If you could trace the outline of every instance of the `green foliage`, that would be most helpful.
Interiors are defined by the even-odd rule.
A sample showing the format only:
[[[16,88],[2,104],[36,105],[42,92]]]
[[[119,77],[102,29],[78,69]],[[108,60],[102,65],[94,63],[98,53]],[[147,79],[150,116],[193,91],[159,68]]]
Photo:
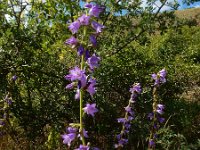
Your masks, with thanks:
[[[103,149],[112,149],[115,142],[115,134],[120,131],[121,126],[117,123],[116,118],[123,116],[123,109],[126,105],[130,96],[129,89],[134,82],[140,82],[144,88],[141,97],[138,98],[136,105],[136,118],[132,123],[132,128],[129,139],[130,143],[125,149],[145,149],[147,145],[147,141],[149,125],[146,113],[151,112],[152,94],[152,81],[150,75],[162,68],[166,68],[168,75],[166,84],[162,86],[159,93],[166,106],[166,111],[165,118],[169,118],[167,125],[159,132],[159,149],[198,149],[199,146],[198,139],[200,139],[199,117],[200,107],[198,101],[200,95],[197,89],[195,94],[190,94],[195,88],[198,89],[200,80],[199,76],[200,72],[200,67],[199,63],[200,57],[199,41],[200,33],[199,26],[190,25],[191,20],[184,21],[180,20],[174,16],[173,12],[153,13],[152,4],[145,8],[140,7],[140,1],[135,1],[134,5],[128,5],[127,1],[123,1],[120,5],[113,0],[109,1],[97,1],[105,4],[109,9],[101,17],[106,28],[105,34],[97,39],[99,44],[96,51],[102,58],[101,66],[96,73],[98,84],[98,90],[97,95],[94,99],[100,111],[94,119],[86,118],[86,130],[90,131],[90,137],[96,144]],[[0,4],[0,97],[3,98],[7,92],[11,95],[13,102],[11,106],[11,115],[8,133],[15,141],[11,147],[11,138],[7,138],[10,149],[35,149],[54,149],[58,148],[62,149],[59,134],[64,132],[64,125],[78,121],[78,102],[74,100],[74,92],[66,91],[65,87],[68,82],[64,80],[63,76],[68,73],[69,68],[78,62],[75,60],[76,52],[64,46],[64,41],[70,36],[66,22],[70,22],[77,18],[81,11],[78,1],[59,0],[55,2],[49,0],[44,3],[40,1],[32,1],[20,8],[20,12],[15,12],[13,5],[21,6],[19,1],[11,1],[14,3],[9,5],[7,0],[2,0]],[[19,78],[15,81],[11,79],[14,74]],[[127,12],[126,16],[121,14],[125,8]],[[31,9],[27,12],[27,5],[32,5]],[[6,19],[5,15],[10,15],[10,19]],[[117,13],[121,16],[113,15]],[[21,147],[16,147],[21,143]],[[2,141],[6,141],[5,137]]]

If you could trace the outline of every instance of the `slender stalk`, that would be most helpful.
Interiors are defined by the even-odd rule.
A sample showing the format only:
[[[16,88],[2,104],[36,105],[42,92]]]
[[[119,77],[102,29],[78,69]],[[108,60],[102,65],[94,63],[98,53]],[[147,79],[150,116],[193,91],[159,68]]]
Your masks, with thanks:
[[[83,131],[84,126],[83,123],[83,98],[84,92],[82,88],[80,91],[80,134],[83,146],[84,145],[86,145]],[[81,58],[81,70],[85,69],[84,68],[84,55],[82,55]],[[86,30],[87,32],[86,27],[84,27],[83,36],[83,40],[86,35]]]
[[[151,150],[155,148],[151,148],[150,141],[151,140],[153,140],[153,136],[155,131],[154,126],[154,125],[156,121],[156,114],[157,100],[157,91],[155,86],[153,89],[153,114],[154,112],[152,126],[150,135],[149,139],[148,150]]]

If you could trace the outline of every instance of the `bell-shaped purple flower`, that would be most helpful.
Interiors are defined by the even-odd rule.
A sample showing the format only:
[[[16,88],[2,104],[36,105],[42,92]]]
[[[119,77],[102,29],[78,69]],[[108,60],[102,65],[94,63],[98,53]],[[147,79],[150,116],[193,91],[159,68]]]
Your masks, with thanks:
[[[90,149],[89,146],[80,145],[79,148],[75,149],[76,150],[89,150]]]
[[[142,91],[140,83],[136,83],[136,85],[135,83],[131,89],[130,87],[130,91],[131,93],[135,93],[140,94]]]
[[[79,29],[81,24],[80,23],[79,21],[75,21],[71,23],[68,28],[69,28],[69,29],[72,33],[73,34],[77,33]]]
[[[153,80],[155,81],[154,84],[154,85],[158,85],[162,84],[166,82],[166,74],[167,74],[165,69],[162,69],[162,70],[157,73],[159,74],[155,74],[155,73],[151,75]]]
[[[80,69],[80,68],[76,66],[77,67],[75,67],[69,71],[70,73],[70,74],[65,76],[65,79],[73,81],[76,80],[81,80],[84,75],[85,77],[85,71]]]
[[[86,107],[83,108],[84,112],[88,114],[88,115],[92,115],[94,118],[94,113],[98,112],[98,108],[97,110],[96,105],[95,103],[91,104],[86,104]]]
[[[76,90],[75,99],[78,100],[80,99],[80,89],[78,89]]]
[[[76,138],[76,134],[74,133],[68,133],[70,134],[65,134],[61,135],[63,139],[63,144],[68,144],[66,145],[70,146],[72,141]]]
[[[103,28],[105,28],[105,26],[102,26],[104,25],[97,23],[99,22],[93,21],[92,20],[92,24],[91,24],[94,29],[95,29],[96,33],[101,33]]]
[[[153,147],[155,147],[155,143],[154,140],[151,139],[149,142],[149,146],[152,148]]]
[[[93,35],[91,35],[89,39],[90,39],[90,41],[95,48],[97,45],[97,41],[95,36]]]
[[[78,56],[79,56],[83,55],[84,51],[84,47],[81,45],[80,45],[77,50]]]
[[[73,36],[71,37],[65,41],[65,44],[67,44],[71,46],[72,48],[76,47],[77,43],[78,45],[78,40]]]
[[[87,87],[86,91],[90,93],[91,97],[92,96],[94,95],[96,91],[96,86],[95,88],[96,84],[96,79],[92,78],[90,78],[88,82],[89,86]]]
[[[15,81],[16,81],[18,77],[15,75],[13,77],[12,75],[12,80]]]
[[[95,17],[99,17],[99,14],[104,11],[104,8],[98,5],[93,5],[91,6],[93,7],[89,6],[90,8],[89,13],[90,15]]]
[[[64,88],[69,89],[73,89],[75,84],[73,82],[69,84]]]
[[[92,56],[87,59],[87,63],[89,66],[92,71],[93,69],[98,67],[99,65],[100,57],[97,57],[94,53]]]
[[[90,56],[90,54],[88,50],[86,50],[85,53],[85,60],[87,61]]]
[[[89,25],[90,18],[91,17],[84,14],[82,16],[78,18],[78,22],[79,21],[81,25]]]

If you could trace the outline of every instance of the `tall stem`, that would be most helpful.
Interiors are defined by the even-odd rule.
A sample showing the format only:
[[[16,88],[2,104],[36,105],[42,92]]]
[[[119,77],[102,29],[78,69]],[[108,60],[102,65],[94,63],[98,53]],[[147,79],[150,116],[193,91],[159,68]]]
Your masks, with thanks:
[[[80,94],[80,134],[83,146],[84,145],[86,145],[83,131],[84,126],[83,123],[83,96],[84,92],[82,88],[81,87]],[[85,69],[84,68],[84,55],[82,55],[81,58],[81,70]],[[83,40],[86,35],[86,27],[84,27],[83,36]]]
[[[158,104],[157,100],[158,102],[157,95],[157,90],[155,86],[153,89],[153,112],[154,116],[153,114],[153,119],[151,131],[149,139],[148,150],[151,150],[155,148],[151,148],[150,141],[151,140],[153,140],[155,138],[153,137],[155,132],[154,125],[156,121],[156,116],[157,102]]]

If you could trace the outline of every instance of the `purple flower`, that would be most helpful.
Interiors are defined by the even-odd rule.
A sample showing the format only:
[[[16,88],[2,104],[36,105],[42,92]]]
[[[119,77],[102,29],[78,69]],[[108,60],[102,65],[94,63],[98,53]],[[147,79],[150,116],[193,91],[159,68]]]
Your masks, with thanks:
[[[78,40],[73,36],[71,37],[65,41],[65,44],[71,45],[72,49],[73,48],[78,44]]]
[[[80,82],[83,77],[84,75],[85,77],[85,71],[80,69],[80,68],[76,66],[77,67],[75,67],[69,71],[70,73],[70,74],[65,76],[65,79],[73,81],[76,80],[80,80]]]
[[[119,144],[115,144],[115,148],[123,147],[124,145],[128,143],[128,139],[123,139],[123,138],[119,140],[118,143]]]
[[[85,60],[87,61],[90,56],[90,54],[88,50],[86,50],[85,53]]]
[[[67,129],[68,134],[69,133],[76,133],[78,129],[77,128],[69,127]]]
[[[65,134],[61,135],[63,139],[63,143],[68,145],[69,146],[70,146],[72,141],[76,138],[76,134],[74,133],[68,133],[70,134]]]
[[[164,110],[164,105],[160,104],[157,104],[157,111],[156,109],[157,113],[162,114],[164,113],[163,108]]]
[[[88,115],[92,115],[94,118],[94,113],[98,112],[98,109],[94,107],[96,107],[96,106],[95,102],[94,104],[86,104],[86,107],[83,108],[84,112],[88,114]]]
[[[84,51],[84,47],[81,45],[80,45],[77,50],[77,52],[79,56],[83,55]]]
[[[156,111],[157,113],[162,115],[164,112],[163,110],[157,109]]]
[[[161,110],[163,110],[165,108],[163,104],[157,104],[157,108]]]
[[[140,83],[136,83],[136,85],[135,83],[131,89],[130,87],[130,92],[132,93],[137,92],[135,93],[140,94],[142,91]]]
[[[165,118],[159,117],[158,116],[158,120],[161,124],[162,123],[165,121]]]
[[[167,77],[166,76],[166,70],[165,69],[161,69],[163,70],[159,71],[159,76],[163,78]]]
[[[131,107],[129,106],[125,107],[124,107],[126,111],[127,112],[131,115],[133,116],[134,114],[134,112],[133,112]]]
[[[78,89],[76,90],[75,99],[78,100],[80,99],[80,90]]]
[[[79,21],[81,25],[89,25],[90,16],[85,15],[84,13],[82,16],[78,18]]]
[[[166,82],[166,71],[167,70],[163,69],[162,70],[157,73],[159,74],[155,74],[155,73],[151,75],[152,79],[155,81],[154,84],[154,85],[158,85],[162,84]]]
[[[64,88],[69,89],[73,89],[74,87],[74,83],[73,82],[69,84]]]
[[[104,8],[98,5],[93,5],[91,6],[93,7],[89,6],[90,10],[89,9],[89,14],[95,17],[99,17],[99,14],[104,11]]]
[[[93,69],[98,67],[100,65],[98,64],[100,60],[100,57],[97,57],[94,53],[92,56],[87,59],[87,63],[92,71]]]
[[[88,146],[80,145],[79,148],[75,149],[76,150],[89,150],[89,147]]]
[[[96,79],[92,78],[90,78],[88,82],[89,82],[89,85],[86,90],[87,91],[89,92],[92,97],[96,91],[96,87],[95,89],[96,83]]]
[[[89,39],[90,39],[90,41],[95,48],[97,45],[97,41],[95,36],[93,35],[91,35]]]
[[[90,137],[88,135],[88,130],[87,132],[84,128],[83,131],[83,136],[86,138]],[[80,134],[78,134],[78,137],[80,137],[80,140],[82,138]]]
[[[96,31],[96,33],[101,33],[103,28],[105,28],[105,26],[102,26],[104,25],[97,23],[99,22],[92,21],[92,26]]]
[[[155,147],[155,142],[151,139],[149,142],[149,146],[151,147]]]
[[[150,113],[149,113],[147,117],[151,120],[153,119],[154,115],[154,113],[152,112]]]
[[[12,80],[15,81],[17,80],[15,79],[19,78],[15,75],[13,77],[12,75]]]
[[[92,4],[86,3],[85,6],[85,8],[92,8],[93,5]]]
[[[128,121],[124,118],[119,118],[117,119],[118,123],[123,123],[123,124],[127,122]]]
[[[80,28],[80,24],[81,25],[79,21],[75,21],[71,23],[68,28],[69,28],[69,29],[72,33],[73,34],[77,33],[79,28]]]
[[[0,126],[4,126],[5,125],[5,121],[1,120],[0,121]]]

